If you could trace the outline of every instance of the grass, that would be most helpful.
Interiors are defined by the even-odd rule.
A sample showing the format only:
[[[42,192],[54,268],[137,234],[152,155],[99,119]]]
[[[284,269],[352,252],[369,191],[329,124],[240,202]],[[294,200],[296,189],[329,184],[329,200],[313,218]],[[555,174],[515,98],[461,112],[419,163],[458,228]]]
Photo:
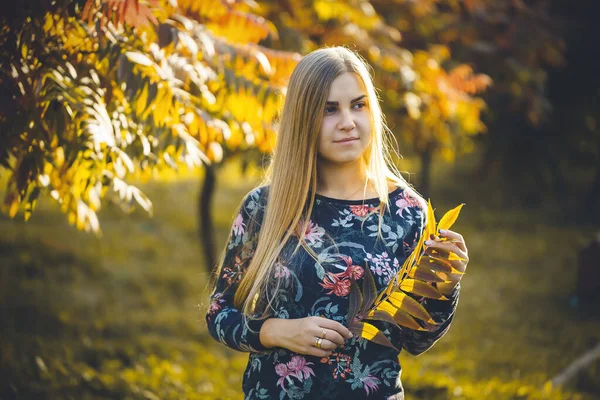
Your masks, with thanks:
[[[0,216],[0,395],[0,399],[219,399],[240,398],[241,379],[247,356],[226,349],[209,338],[204,326],[204,310],[207,274],[196,230],[196,201],[201,179],[196,174],[150,182],[140,185],[154,202],[154,218],[137,211],[127,216],[112,205],[101,211],[102,239],[74,230],[51,201],[42,200],[29,223]],[[565,391],[544,392],[544,383],[600,338],[600,322],[581,315],[568,306],[575,283],[576,251],[589,241],[593,228],[557,223],[557,219],[518,209],[489,211],[478,193],[442,186],[433,195],[434,206],[444,211],[464,200],[467,204],[455,228],[466,237],[471,260],[465,277],[456,319],[447,335],[423,356],[402,355],[403,379],[408,399],[593,399],[600,393],[598,362]],[[257,178],[239,179],[235,164],[220,172],[214,210],[219,246],[223,245],[233,217],[232,212],[246,192],[252,188]],[[436,182],[446,181],[443,171],[436,171]]]

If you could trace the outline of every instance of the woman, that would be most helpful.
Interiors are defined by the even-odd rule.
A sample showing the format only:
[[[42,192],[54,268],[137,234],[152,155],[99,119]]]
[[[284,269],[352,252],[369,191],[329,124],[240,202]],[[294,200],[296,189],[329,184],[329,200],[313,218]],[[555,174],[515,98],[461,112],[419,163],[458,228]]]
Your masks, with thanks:
[[[263,184],[246,195],[235,218],[228,243],[221,257],[215,287],[206,319],[210,333],[215,339],[236,350],[251,352],[242,385],[246,399],[331,399],[344,398],[404,399],[397,351],[352,335],[346,326],[350,281],[355,278],[360,287],[367,265],[371,270],[379,291],[386,285],[416,244],[425,225],[426,202],[401,176],[390,161],[384,135],[387,131],[376,93],[366,65],[354,52],[342,47],[319,49],[305,56],[296,67],[291,76],[278,130],[277,144]],[[439,326],[434,332],[399,329],[384,322],[376,324],[396,347],[417,355],[429,349],[449,329],[458,301],[459,275],[436,287],[450,299],[437,301],[419,299]],[[449,230],[443,235],[455,241],[427,243],[429,249],[451,251],[468,260],[463,237]],[[463,272],[468,261],[453,261],[455,268]]]

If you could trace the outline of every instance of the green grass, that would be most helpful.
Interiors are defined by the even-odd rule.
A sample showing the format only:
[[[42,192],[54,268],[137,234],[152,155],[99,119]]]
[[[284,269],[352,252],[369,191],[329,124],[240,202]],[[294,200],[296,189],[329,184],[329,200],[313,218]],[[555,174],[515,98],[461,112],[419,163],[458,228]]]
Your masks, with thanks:
[[[29,222],[0,216],[0,393],[0,399],[103,399],[180,399],[241,398],[241,379],[247,355],[227,350],[209,337],[204,326],[204,311],[207,273],[196,230],[196,202],[201,179],[192,173],[178,179],[146,183],[141,186],[154,202],[155,214],[152,219],[139,210],[127,216],[114,206],[108,206],[99,214],[104,237],[98,238],[71,228],[54,203],[43,199]],[[418,358],[402,354],[403,379],[408,399],[586,399],[598,398],[598,363],[565,392],[543,393],[543,384],[600,338],[600,322],[583,318],[567,306],[574,287],[577,250],[587,242],[593,228],[543,222],[543,217],[524,210],[487,211],[484,199],[455,187],[442,187],[431,196],[440,213],[465,200],[467,204],[455,228],[466,237],[471,259],[463,287],[456,319],[447,335],[430,350]],[[246,192],[252,188],[257,179],[240,179],[233,164],[221,173],[213,209],[219,247],[223,245],[233,217],[232,212]],[[435,182],[444,181],[443,173],[438,170]]]

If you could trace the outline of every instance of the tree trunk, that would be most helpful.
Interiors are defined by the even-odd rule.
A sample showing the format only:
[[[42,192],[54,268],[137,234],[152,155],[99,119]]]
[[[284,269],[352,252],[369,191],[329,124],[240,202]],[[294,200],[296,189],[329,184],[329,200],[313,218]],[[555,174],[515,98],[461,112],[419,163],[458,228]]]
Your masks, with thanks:
[[[213,223],[211,215],[211,209],[216,179],[215,166],[211,165],[205,165],[205,177],[202,186],[198,203],[199,231],[199,235],[201,243],[201,247],[204,252],[207,272],[215,273],[216,265],[216,257],[214,249],[214,232]]]

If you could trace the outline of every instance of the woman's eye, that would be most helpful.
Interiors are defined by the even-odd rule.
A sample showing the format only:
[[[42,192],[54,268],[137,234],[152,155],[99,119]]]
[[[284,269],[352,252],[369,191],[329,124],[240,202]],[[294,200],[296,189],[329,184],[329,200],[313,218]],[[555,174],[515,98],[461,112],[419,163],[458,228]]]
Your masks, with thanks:
[[[363,108],[367,105],[363,102],[359,102],[361,103],[356,103],[355,106],[360,106],[359,109]]]
[[[332,113],[336,111],[336,107],[330,106],[329,106],[325,108],[325,113],[328,114]]]

